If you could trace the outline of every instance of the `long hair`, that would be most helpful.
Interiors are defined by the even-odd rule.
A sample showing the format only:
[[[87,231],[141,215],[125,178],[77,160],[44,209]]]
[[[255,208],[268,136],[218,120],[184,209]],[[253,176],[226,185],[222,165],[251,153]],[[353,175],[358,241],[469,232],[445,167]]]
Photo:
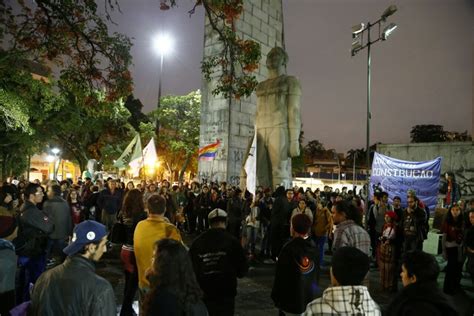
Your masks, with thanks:
[[[457,204],[455,204],[451,206],[448,211],[445,218],[446,223],[452,226],[458,227],[459,228],[463,227],[463,213],[459,205]],[[453,216],[451,212],[452,209],[456,207],[459,208],[460,212],[460,213],[456,219]]]
[[[125,195],[122,206],[122,211],[125,215],[127,218],[131,218],[140,213],[144,211],[145,208],[141,191],[137,189],[133,189],[129,191],[125,194]]]
[[[151,289],[145,298],[144,303],[144,314],[147,315],[151,307],[152,302],[160,290],[166,290],[176,296],[179,305],[183,306],[183,310],[189,310],[190,306],[198,302],[202,296],[202,292],[196,279],[191,260],[184,246],[178,241],[171,239],[163,239],[155,242],[155,254],[152,268],[153,272],[148,277]]]

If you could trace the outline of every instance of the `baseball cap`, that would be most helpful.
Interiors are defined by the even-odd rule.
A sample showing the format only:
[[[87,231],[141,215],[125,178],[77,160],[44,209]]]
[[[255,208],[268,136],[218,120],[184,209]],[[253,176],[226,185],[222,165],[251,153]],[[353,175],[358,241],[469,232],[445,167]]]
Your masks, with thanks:
[[[85,245],[92,243],[96,243],[100,241],[103,237],[107,235],[107,230],[105,226],[95,221],[90,220],[86,220],[77,225],[74,229],[72,240],[70,244],[62,250],[64,253],[70,256],[73,255],[82,250]]]
[[[208,214],[208,220],[211,220],[219,217],[220,218],[227,218],[227,213],[223,210],[219,208],[216,208]]]

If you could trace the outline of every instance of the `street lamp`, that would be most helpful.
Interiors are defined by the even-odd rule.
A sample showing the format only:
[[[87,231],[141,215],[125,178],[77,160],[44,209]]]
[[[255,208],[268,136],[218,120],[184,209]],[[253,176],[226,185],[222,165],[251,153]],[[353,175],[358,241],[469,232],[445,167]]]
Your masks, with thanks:
[[[51,149],[51,151],[54,155],[54,163],[53,176],[55,180],[57,179],[57,175],[59,167],[59,155],[61,151],[59,148],[55,147]]]
[[[156,53],[160,55],[160,66],[158,92],[158,98],[157,109],[160,108],[162,88],[162,78],[163,70],[164,56],[172,51],[173,42],[171,38],[168,34],[160,34],[153,39],[153,48]],[[159,135],[159,120],[157,117],[156,122],[156,132],[157,138]]]
[[[396,23],[391,23],[384,28],[383,32],[381,32],[382,23],[386,22],[387,17],[391,16],[397,11],[397,7],[395,5],[391,5],[386,9],[378,20],[373,23],[369,22],[366,24],[360,23],[352,27],[352,36],[353,40],[351,50],[351,56],[355,56],[360,51],[366,48],[368,52],[367,57],[367,122],[366,136],[367,182],[367,188],[369,185],[370,151],[370,131],[371,109],[371,46],[375,43],[381,40],[385,41],[388,37],[397,27]],[[371,28],[378,25],[378,36],[375,40],[371,40]],[[365,44],[364,41],[364,33],[367,33]]]

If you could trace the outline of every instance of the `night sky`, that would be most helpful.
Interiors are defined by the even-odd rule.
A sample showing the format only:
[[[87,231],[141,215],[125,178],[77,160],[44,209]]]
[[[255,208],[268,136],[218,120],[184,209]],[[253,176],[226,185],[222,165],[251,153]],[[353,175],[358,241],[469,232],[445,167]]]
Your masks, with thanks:
[[[283,0],[286,48],[290,58],[287,72],[300,78],[303,90],[302,107],[303,127],[306,141],[317,139],[328,148],[334,148],[340,152],[346,152],[349,148],[365,148],[366,118],[366,50],[351,58],[351,26],[361,22],[375,21],[390,4],[398,5],[398,11],[387,20],[399,26],[387,41],[376,43],[372,48],[372,125],[371,142],[396,143],[409,142],[409,134],[411,127],[417,124],[439,124],[449,131],[471,131],[472,109],[474,22],[474,0],[403,0],[399,1],[369,0]],[[175,40],[173,53],[165,59],[163,86],[163,95],[172,94],[180,95],[201,88],[200,62],[202,58],[204,9],[199,7],[190,19],[187,12],[192,6],[193,0],[179,0],[179,7],[168,11],[159,11],[159,0],[121,0],[122,14],[114,13],[114,20],[119,24],[110,28],[132,37],[134,95],[144,103],[146,112],[154,108],[157,96],[159,57],[152,51],[151,42],[153,36],[161,32],[168,32]]]

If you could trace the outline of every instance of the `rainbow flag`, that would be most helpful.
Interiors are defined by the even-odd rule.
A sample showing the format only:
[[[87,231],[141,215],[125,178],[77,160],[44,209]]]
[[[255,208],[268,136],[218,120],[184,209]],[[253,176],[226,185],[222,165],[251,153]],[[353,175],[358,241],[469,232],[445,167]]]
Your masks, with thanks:
[[[220,141],[218,138],[216,142],[205,146],[199,149],[198,154],[198,158],[201,160],[205,160],[209,161],[214,159],[217,153],[218,148],[220,145]]]

